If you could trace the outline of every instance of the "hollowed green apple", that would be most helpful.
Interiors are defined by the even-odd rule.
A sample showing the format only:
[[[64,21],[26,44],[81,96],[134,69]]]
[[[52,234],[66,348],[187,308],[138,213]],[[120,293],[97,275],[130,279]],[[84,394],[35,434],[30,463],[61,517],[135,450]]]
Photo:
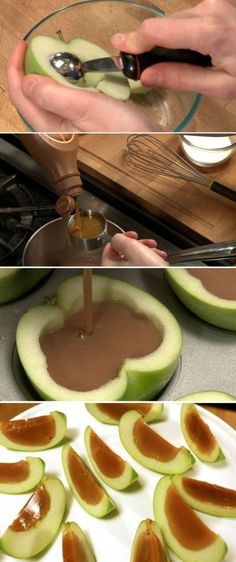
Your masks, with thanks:
[[[176,401],[181,402],[195,402],[210,403],[210,402],[214,403],[219,402],[219,403],[224,402],[232,402],[236,401],[236,397],[230,394],[223,392],[219,391],[215,391],[211,390],[213,391],[201,391],[188,394],[184,395],[177,399],[176,400]]]
[[[62,450],[62,458],[63,468],[69,485],[74,496],[83,509],[93,516],[101,519],[111,512],[115,510],[115,506],[113,502],[102,487],[98,483],[95,478],[79,455],[72,448],[69,444],[65,444]]]
[[[165,273],[168,281],[171,287],[178,297],[184,304],[188,308],[199,317],[209,323],[218,327],[234,331],[236,330],[236,300],[228,300],[224,298],[219,298],[208,291],[203,285],[201,281],[192,275],[185,269],[174,269],[167,269]]]
[[[34,489],[42,479],[44,475],[44,470],[45,464],[43,460],[39,458],[33,457],[25,457],[27,459],[12,463],[0,463],[0,493],[11,494],[18,494],[25,493],[29,491]]]
[[[203,481],[201,481],[187,477],[178,475],[173,475],[172,481],[178,492],[191,507],[197,510],[214,516],[223,517],[236,517],[236,491],[220,486]]]
[[[34,269],[12,268],[0,268],[0,304],[4,304],[12,301],[24,295],[32,288],[42,279],[48,274],[49,270],[47,269]]]
[[[123,415],[120,421],[119,432],[122,443],[130,455],[140,464],[153,471],[168,474],[183,473],[189,470],[195,461],[189,450],[184,447],[177,448],[172,445],[146,424],[140,414],[135,411],[130,411]],[[152,446],[150,450],[150,443]]]
[[[74,522],[66,522],[63,526],[62,530],[63,536],[62,540],[63,556],[63,562],[96,562],[94,554],[85,534],[79,526],[79,525]]]
[[[184,562],[221,562],[227,551],[227,547],[222,538],[209,529],[179,494],[175,488],[169,476],[164,476],[158,483],[154,495],[154,514],[163,534],[165,540],[169,548]]]
[[[146,561],[151,562],[168,562],[169,558],[163,539],[161,531],[157,523],[149,519],[146,519],[140,523],[136,533],[134,539],[132,546],[130,562],[144,562]]]
[[[62,326],[66,318],[74,314],[83,307],[83,297],[82,276],[76,276],[68,279],[58,287],[55,300],[57,304],[50,304],[34,307],[24,314],[18,325],[16,337],[17,347],[21,362],[29,379],[42,397],[57,400],[86,400],[90,401],[113,400],[148,400],[156,396],[166,385],[172,376],[178,363],[182,346],[182,335],[181,330],[176,320],[166,307],[153,297],[141,290],[124,282],[100,276],[93,275],[93,298],[94,302],[113,299],[124,303],[136,312],[145,315],[161,332],[163,340],[160,346],[152,353],[142,358],[125,360],[121,367],[117,377],[95,390],[84,392],[71,390],[56,383],[49,374],[45,357],[40,346],[40,338],[42,334]]]
[[[208,425],[204,421],[195,405],[190,403],[182,404],[181,411],[181,427],[186,441],[193,453],[202,461],[208,463],[212,463],[224,459],[224,455],[216,439],[212,433]]]
[[[103,423],[114,425],[119,425],[119,422],[123,414],[129,411],[134,409],[143,415],[144,419],[148,424],[157,420],[161,417],[164,407],[162,403],[158,402],[150,403],[137,403],[139,402],[131,403],[100,403],[95,404],[91,403],[86,404],[86,407],[90,414],[92,414],[95,418]]]
[[[97,475],[108,485],[112,488],[118,490],[123,490],[130,486],[133,482],[137,480],[138,475],[128,462],[124,460],[110,449],[102,439],[88,426],[85,431],[85,445],[89,459]]]
[[[60,480],[55,478],[45,478],[38,487],[21,511],[13,523],[8,528],[1,538],[0,544],[5,553],[14,558],[26,559],[31,558],[37,555],[47,547],[48,547],[55,537],[61,524],[65,510],[66,500],[64,487]]]
[[[66,416],[60,412],[52,412],[51,414],[33,418],[9,421],[0,423],[0,444],[9,449],[24,451],[36,451],[45,450],[53,447],[60,443],[66,435],[67,425]]]

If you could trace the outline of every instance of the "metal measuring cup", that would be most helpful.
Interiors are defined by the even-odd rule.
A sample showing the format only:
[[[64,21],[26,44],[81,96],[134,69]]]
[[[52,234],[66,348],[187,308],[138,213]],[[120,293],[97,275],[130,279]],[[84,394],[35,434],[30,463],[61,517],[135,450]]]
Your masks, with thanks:
[[[108,234],[107,221],[105,217],[100,213],[96,211],[89,210],[85,210],[80,212],[80,217],[87,217],[91,220],[98,218],[101,224],[101,232],[95,237],[84,238],[76,236],[73,232],[73,227],[75,224],[76,218],[75,214],[70,217],[68,221],[68,227],[70,240],[73,245],[82,250],[91,251],[99,248],[105,244],[105,243],[110,242],[112,237]]]

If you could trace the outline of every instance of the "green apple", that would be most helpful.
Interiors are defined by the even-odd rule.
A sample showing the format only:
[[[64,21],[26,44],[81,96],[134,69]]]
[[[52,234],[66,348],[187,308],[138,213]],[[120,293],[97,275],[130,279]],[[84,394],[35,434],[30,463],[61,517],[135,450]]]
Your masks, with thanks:
[[[232,402],[236,401],[236,396],[223,392],[219,391],[215,391],[211,390],[213,391],[201,391],[188,394],[184,395],[177,399],[176,400],[176,401],[181,402],[192,402],[213,403],[220,402],[218,403],[227,402]]]
[[[140,562],[140,560],[144,561],[153,562],[169,562],[169,557],[163,539],[161,531],[157,523],[149,519],[147,519],[141,522],[136,532],[132,546],[131,553],[130,562]]]
[[[79,455],[74,450],[69,444],[65,444],[62,450],[62,458],[63,468],[69,485],[74,496],[83,509],[93,516],[98,518],[102,518],[116,509],[114,504],[110,497],[106,493],[104,489],[99,485],[95,478]]]
[[[9,421],[0,423],[0,444],[9,449],[24,451],[37,451],[49,449],[59,444],[65,438],[67,427],[67,423],[66,416],[60,412],[52,412],[50,415],[18,420]]]
[[[175,488],[169,476],[165,476],[159,480],[154,495],[154,512],[155,518],[160,527],[164,537],[165,542],[175,555],[179,557],[183,562],[221,562],[224,558],[227,551],[227,547],[222,538],[209,529],[179,494]]]
[[[202,462],[211,463],[225,459],[224,455],[209,427],[203,420],[196,406],[190,403],[182,404],[181,411],[181,426],[186,442],[192,451]]]
[[[201,281],[189,273],[186,269],[180,268],[167,269],[165,273],[167,279],[171,287],[178,297],[184,304],[188,308],[195,314],[205,321],[218,327],[234,331],[236,330],[236,300],[229,300],[217,297],[208,291],[203,285]]]
[[[110,449],[102,439],[88,426],[85,431],[85,444],[87,453],[90,461],[96,473],[105,484],[116,490],[124,490],[137,480],[138,475],[128,462],[124,460]]]
[[[85,534],[79,526],[79,525],[74,522],[66,522],[62,528],[63,538],[62,536],[63,562],[96,562],[95,556]]]
[[[4,304],[12,301],[24,295],[42,279],[49,273],[50,269],[34,269],[12,268],[0,268],[0,304]]]
[[[45,464],[43,460],[39,458],[33,457],[25,457],[27,459],[12,463],[0,463],[0,493],[11,494],[18,494],[25,493],[29,491],[34,489],[42,479],[44,475],[44,470]]]
[[[61,481],[55,478],[45,478],[41,483],[23,508],[14,522],[10,525],[1,538],[0,545],[4,552],[10,556],[17,559],[26,559],[34,557],[44,550],[54,539],[59,529],[64,515],[66,503],[66,497],[64,487]]]
[[[172,481],[178,492],[191,507],[197,510],[214,516],[223,517],[236,517],[236,491],[221,486],[179,475],[173,475]]]
[[[143,415],[144,419],[148,424],[157,420],[161,417],[164,407],[162,403],[158,402],[150,403],[137,403],[139,402],[131,403],[124,402],[114,403],[103,403],[89,403],[85,405],[90,414],[92,414],[95,418],[103,423],[114,425],[119,425],[119,422],[123,414],[129,411],[134,409]]]
[[[94,302],[106,300],[117,300],[124,303],[136,312],[145,315],[162,332],[163,340],[160,346],[152,353],[142,358],[125,360],[116,378],[108,382],[98,389],[85,392],[71,390],[57,384],[50,375],[47,368],[46,358],[42,351],[40,344],[40,338],[43,333],[54,330],[64,324],[66,318],[74,314],[83,307],[83,284],[82,275],[67,279],[58,287],[54,303],[35,307],[26,312],[21,318],[17,328],[16,339],[19,356],[26,373],[33,385],[41,396],[47,399],[64,400],[112,401],[117,400],[148,400],[156,396],[166,385],[172,376],[178,363],[182,346],[182,333],[179,325],[173,316],[166,307],[153,297],[141,290],[124,282],[101,276],[93,275],[93,298]]]
[[[153,471],[167,474],[184,473],[190,469],[195,461],[189,450],[184,447],[177,448],[173,446],[145,423],[140,413],[133,411],[129,411],[122,416],[119,427],[119,432],[122,443],[129,454],[140,464]],[[154,447],[150,450],[144,451],[144,446],[147,442],[149,449],[151,441]]]

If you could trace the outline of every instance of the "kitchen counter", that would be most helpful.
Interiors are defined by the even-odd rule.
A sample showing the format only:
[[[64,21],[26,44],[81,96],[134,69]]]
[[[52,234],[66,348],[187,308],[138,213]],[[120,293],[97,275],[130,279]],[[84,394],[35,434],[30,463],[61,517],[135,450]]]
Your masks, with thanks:
[[[196,242],[217,242],[236,239],[236,203],[210,191],[207,187],[171,178],[154,177],[129,166],[126,161],[126,148],[128,135],[99,135],[80,135],[80,148],[78,154],[78,165],[79,169],[104,182],[108,191],[116,194],[134,203],[139,207],[154,215],[164,222],[191,238]],[[232,158],[220,166],[206,169],[200,168],[202,173],[227,185],[236,190],[236,151],[234,151]],[[179,146],[178,135],[168,134],[158,134],[158,138],[182,155]]]
[[[10,54],[14,46],[34,24],[51,12],[62,7],[67,3],[71,3],[70,0],[41,0],[39,3],[34,0],[1,0],[0,31],[0,48],[1,56],[0,79],[0,130],[9,132],[14,131],[25,131],[24,126],[15,109],[10,102],[8,94],[5,68]],[[204,96],[197,114],[191,124],[191,130],[196,131],[236,131],[236,100],[222,100],[210,99]],[[167,3],[166,0],[143,0],[143,3],[158,7],[169,14],[182,9],[194,6],[198,3],[196,0],[173,0]]]

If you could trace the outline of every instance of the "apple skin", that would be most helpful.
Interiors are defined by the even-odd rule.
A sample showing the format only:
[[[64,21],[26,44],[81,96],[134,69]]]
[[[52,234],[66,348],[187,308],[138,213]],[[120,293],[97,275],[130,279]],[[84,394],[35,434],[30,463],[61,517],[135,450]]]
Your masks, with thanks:
[[[208,546],[202,549],[197,550],[185,548],[173,534],[169,524],[165,509],[166,497],[169,487],[173,485],[170,476],[164,476],[159,480],[154,493],[154,514],[157,522],[161,529],[166,544],[175,555],[179,557],[182,562],[221,562],[224,558],[227,551],[227,547],[223,540],[219,535],[215,535],[214,541]],[[188,506],[189,517],[191,517],[191,512],[195,518],[197,517],[194,511]],[[178,517],[178,511],[175,512],[177,519]]]
[[[172,289],[184,305],[192,312],[203,320],[217,327],[233,331],[236,331],[236,301],[228,300],[216,297],[204,288],[201,281],[191,276],[186,269],[166,269],[165,276]]]
[[[177,321],[168,309],[157,300],[145,292],[127,283],[101,276],[93,275],[93,298],[95,302],[108,299],[117,299],[125,303],[138,313],[142,313],[152,320],[160,329],[163,334],[163,341],[158,349],[145,357],[138,359],[127,359],[123,364],[117,377],[100,388],[87,392],[80,392],[67,389],[55,383],[48,373],[46,359],[41,349],[39,341],[42,331],[51,330],[63,325],[65,318],[78,311],[83,305],[82,275],[67,279],[57,289],[55,304],[44,305],[32,308],[22,316],[17,328],[16,339],[19,356],[26,373],[35,388],[43,398],[54,400],[112,401],[119,400],[149,400],[159,394],[169,381],[177,367],[182,347],[182,331]]]
[[[34,269],[12,268],[1,268],[0,273],[0,304],[4,304],[12,301],[18,298],[23,296],[31,289],[42,279],[47,276],[51,269]]]
[[[200,461],[207,463],[214,463],[223,460],[225,457],[223,452],[207,424],[203,421],[199,412],[195,405],[191,403],[182,404],[181,411],[181,428],[186,441],[188,445],[192,451],[197,457]],[[198,416],[206,427],[209,430],[214,441],[214,445],[211,452],[205,452],[200,449],[197,442],[193,442],[190,435],[189,436],[188,430],[186,424],[186,417],[192,413]]]
[[[43,460],[39,458],[33,457],[25,457],[29,467],[29,473],[28,477],[24,480],[20,482],[0,482],[0,493],[9,494],[22,494],[28,492],[32,490],[37,486],[44,476],[45,464]]]

